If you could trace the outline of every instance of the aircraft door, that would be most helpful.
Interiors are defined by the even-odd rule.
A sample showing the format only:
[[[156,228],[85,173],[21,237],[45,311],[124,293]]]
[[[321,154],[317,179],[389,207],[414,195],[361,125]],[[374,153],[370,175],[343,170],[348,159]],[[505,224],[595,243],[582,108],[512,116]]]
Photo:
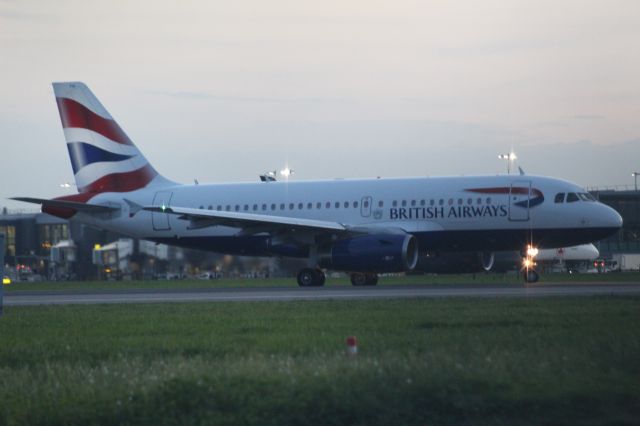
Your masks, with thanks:
[[[165,230],[170,230],[169,214],[165,213],[160,213],[152,212],[152,221],[153,229],[158,231]],[[153,201],[153,206],[158,207],[166,206],[165,207],[170,206],[172,196],[172,192],[166,191],[160,191],[155,194]]]
[[[364,217],[370,217],[371,215],[371,211],[372,197],[370,196],[366,196],[361,198],[361,216]]]
[[[531,195],[531,181],[525,180],[518,180],[511,183],[509,194],[509,220],[514,221],[529,221],[529,211]]]

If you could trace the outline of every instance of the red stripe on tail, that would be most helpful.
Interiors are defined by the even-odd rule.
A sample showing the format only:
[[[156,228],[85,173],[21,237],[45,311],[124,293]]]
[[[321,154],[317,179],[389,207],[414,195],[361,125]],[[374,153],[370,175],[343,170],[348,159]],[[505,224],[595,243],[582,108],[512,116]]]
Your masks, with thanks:
[[[144,187],[154,179],[158,174],[153,167],[148,164],[141,168],[130,172],[108,174],[84,187],[78,188],[80,193],[122,192],[127,192],[136,190]]]
[[[128,145],[134,145],[128,137],[114,120],[104,118],[96,114],[81,104],[69,98],[56,98],[63,128],[82,128],[94,131],[118,143]]]

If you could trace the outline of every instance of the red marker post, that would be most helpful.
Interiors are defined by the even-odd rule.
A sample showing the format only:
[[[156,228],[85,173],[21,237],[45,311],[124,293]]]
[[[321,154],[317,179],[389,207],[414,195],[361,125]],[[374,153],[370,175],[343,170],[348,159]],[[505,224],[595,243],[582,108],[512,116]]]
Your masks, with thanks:
[[[357,342],[357,338],[354,336],[348,336],[346,340],[347,346],[347,355],[352,356],[353,356],[357,355],[358,351]]]

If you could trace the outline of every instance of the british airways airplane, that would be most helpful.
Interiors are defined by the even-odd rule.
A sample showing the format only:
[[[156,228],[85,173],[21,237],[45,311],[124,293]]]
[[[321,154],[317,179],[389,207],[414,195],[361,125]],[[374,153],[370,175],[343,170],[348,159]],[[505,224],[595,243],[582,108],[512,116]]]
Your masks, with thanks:
[[[588,243],[610,236],[622,227],[621,215],[599,201],[578,185],[554,178],[522,175],[299,181],[182,185],[165,178],[156,171],[85,84],[78,81],[52,84],[79,194],[50,199],[20,197],[15,200],[42,204],[42,211],[63,218],[74,218],[93,226],[164,244],[246,256],[280,256],[307,259],[307,266],[297,274],[299,286],[322,286],[325,281],[324,270],[347,271],[354,285],[375,285],[378,273],[413,271],[420,255],[447,254],[477,252],[489,268],[495,251],[525,251],[527,247],[554,248]],[[532,282],[538,279],[538,273],[531,267],[524,272],[525,281]]]

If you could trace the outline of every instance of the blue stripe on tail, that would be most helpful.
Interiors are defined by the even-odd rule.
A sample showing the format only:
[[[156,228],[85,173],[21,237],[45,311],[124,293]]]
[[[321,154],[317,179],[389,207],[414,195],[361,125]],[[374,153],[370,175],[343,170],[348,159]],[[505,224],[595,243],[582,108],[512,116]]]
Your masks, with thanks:
[[[116,162],[126,160],[134,157],[131,155],[125,155],[113,153],[83,142],[73,142],[67,144],[74,174],[87,165],[99,162]]]

